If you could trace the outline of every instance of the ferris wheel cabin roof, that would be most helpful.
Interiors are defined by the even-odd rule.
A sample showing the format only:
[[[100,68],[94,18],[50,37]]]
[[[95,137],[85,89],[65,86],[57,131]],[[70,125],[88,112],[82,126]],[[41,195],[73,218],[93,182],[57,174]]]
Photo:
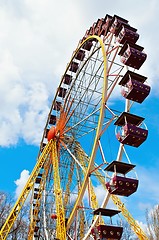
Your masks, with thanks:
[[[110,24],[111,26],[116,19],[119,23],[123,23],[128,24],[128,20],[125,19],[117,15],[114,15],[111,20],[111,22]],[[106,14],[106,16],[107,16],[107,15]],[[109,16],[109,15],[108,14],[108,16]]]
[[[111,15],[107,14],[106,15],[104,19],[104,22],[107,22],[105,21],[109,19],[109,26],[110,26],[112,18],[113,18]]]
[[[116,167],[116,171],[117,173],[126,174],[133,169],[136,165],[131,164],[123,162],[115,161],[112,162],[103,170],[107,171],[114,172],[114,171]]]
[[[122,211],[111,209],[99,208],[93,211],[94,216],[95,215],[100,215],[101,214],[103,216],[107,216],[111,217],[116,215],[120,213]]]
[[[119,83],[119,85],[125,85],[129,80],[131,78],[138,81],[139,82],[144,83],[146,81],[147,77],[141,75],[136,73],[129,70],[128,70]]]
[[[114,124],[114,125],[123,126],[125,125],[125,119],[127,123],[133,124],[137,126],[139,126],[145,118],[132,114],[131,114],[127,112],[122,112],[122,113],[119,117]]]
[[[131,26],[127,23],[125,23],[123,22],[120,26],[117,32],[117,34],[120,32],[123,27],[134,32],[137,32],[137,29]]]
[[[128,47],[129,45],[131,49],[132,48],[133,48],[141,52],[144,50],[144,47],[140,46],[136,44],[134,44],[130,42],[126,41],[119,52],[118,55],[123,55],[123,54],[126,50]]]

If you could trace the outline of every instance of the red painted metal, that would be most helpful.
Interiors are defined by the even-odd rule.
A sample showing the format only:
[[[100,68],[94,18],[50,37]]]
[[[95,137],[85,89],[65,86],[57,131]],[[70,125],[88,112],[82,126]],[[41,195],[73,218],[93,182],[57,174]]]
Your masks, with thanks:
[[[124,24],[128,24],[128,21],[127,20],[116,15],[114,15],[111,21],[111,22],[109,30],[110,32],[114,33],[115,37],[116,36],[118,32],[121,25]]]
[[[112,161],[105,169],[107,171],[112,172],[114,173],[112,177],[109,181],[106,182],[106,187],[110,194],[118,195],[127,197],[137,191],[138,185],[138,180],[133,178],[126,177],[126,174],[134,169],[135,165],[123,162],[116,161]]]
[[[55,138],[56,132],[56,127],[54,126],[52,126],[49,131],[47,135],[48,142],[49,140],[50,142],[50,140]]]
[[[121,62],[126,65],[132,67],[136,69],[139,69],[145,61],[147,57],[147,56],[143,51],[142,53],[143,47],[141,47],[135,44],[128,43],[126,42],[123,46],[120,52],[119,51],[119,55],[121,55]]]
[[[128,124],[130,123],[126,124],[123,128],[124,132],[123,130],[123,135],[117,136],[118,140],[123,144],[129,145],[131,146],[138,147],[146,140],[148,135],[148,131],[147,129],[143,129],[132,124]]]
[[[82,47],[84,49],[88,51],[90,51],[93,45],[93,42],[91,41],[86,41]]]
[[[134,28],[128,25],[122,24],[121,25],[118,30],[117,41],[122,44],[124,44],[127,40],[127,42],[131,42],[131,43],[135,44],[139,38],[139,34],[137,33],[137,29]]]
[[[111,225],[105,224],[107,225],[103,225],[99,224],[98,226],[94,227],[91,231],[91,233],[94,239],[117,239],[115,240],[121,239],[122,234],[123,230],[123,227]],[[120,213],[121,211],[113,209],[97,208],[99,209],[95,209],[93,212],[94,215],[98,215],[110,217],[110,219],[114,216]]]
[[[53,110],[60,111],[61,106],[61,102],[57,101],[56,101],[53,106]]]
[[[140,125],[144,119],[144,118],[138,116],[127,112],[123,112],[114,124],[121,127],[120,132],[117,132],[116,136],[118,140],[119,141],[123,144],[126,144],[131,146],[138,147],[147,139],[148,134],[148,130],[146,129],[141,128]]]
[[[76,62],[71,62],[69,70],[75,73],[77,72],[78,68],[78,63]]]
[[[129,178],[121,176],[116,176],[118,175],[114,176],[111,180],[111,181],[106,183],[106,187],[108,190],[110,194],[118,195],[122,196],[126,196],[127,197],[131,195],[132,194],[137,191],[138,185],[138,180],[136,179]]]
[[[56,116],[55,115],[51,115],[49,120],[49,124],[54,125],[56,124]]]
[[[51,217],[51,219],[56,220],[57,219],[57,215],[56,214],[52,214]]]
[[[147,78],[148,77],[145,77],[136,73],[129,71],[127,71],[125,75],[123,77],[119,83],[119,85],[121,85],[125,88],[122,88],[122,92],[121,92],[124,97],[130,100],[140,103],[142,103],[149,94],[151,87],[145,84],[144,83]]]
[[[80,49],[76,54],[75,57],[75,59],[82,61],[84,60],[85,55],[85,51]]]
[[[59,87],[58,94],[58,96],[64,98],[66,95],[67,91],[68,90],[62,87]]]
[[[70,85],[72,81],[72,76],[68,74],[65,74],[63,79],[63,83],[67,85]]]
[[[120,240],[122,236],[123,230],[123,228],[118,226],[106,225],[100,225],[96,227],[91,230],[91,233],[93,237],[93,239],[97,240],[100,239],[113,239]]]

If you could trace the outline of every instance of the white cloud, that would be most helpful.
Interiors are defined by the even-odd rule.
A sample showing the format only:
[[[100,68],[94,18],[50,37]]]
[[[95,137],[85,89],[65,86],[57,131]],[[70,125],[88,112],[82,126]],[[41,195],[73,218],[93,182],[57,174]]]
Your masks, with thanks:
[[[76,22],[72,23],[71,19],[77,14],[77,9],[75,5],[75,9],[71,8],[71,12],[69,11],[71,6],[68,3],[65,9],[65,16],[59,17],[54,5],[53,1],[27,1],[27,0],[22,3],[17,2],[17,8],[12,3],[11,5],[4,2],[1,3],[0,15],[1,20],[0,25],[0,42],[1,46],[0,55],[0,84],[1,88],[0,93],[1,110],[0,123],[0,129],[1,133],[0,140],[0,146],[6,146],[16,144],[21,136],[27,143],[34,144],[39,144],[42,134],[42,133],[49,110],[49,99],[53,98],[57,86],[67,61],[63,56],[71,54],[68,43],[66,48],[65,42],[72,41],[72,37],[69,33],[71,24],[74,29],[76,26]],[[68,25],[64,27],[65,23],[65,17],[67,17]],[[61,7],[60,3],[56,3],[56,9]]]
[[[107,190],[102,186],[104,185],[96,185],[98,186],[94,187],[94,189],[99,205],[100,206],[101,205],[107,192]]]
[[[23,170],[20,175],[20,178],[14,181],[14,182],[16,185],[15,197],[18,198],[22,191],[30,175],[29,176],[29,171],[27,170]]]

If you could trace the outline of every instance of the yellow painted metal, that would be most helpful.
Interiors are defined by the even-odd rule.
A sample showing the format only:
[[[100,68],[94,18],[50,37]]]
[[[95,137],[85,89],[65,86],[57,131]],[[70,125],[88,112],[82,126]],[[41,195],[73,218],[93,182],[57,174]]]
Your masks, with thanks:
[[[45,186],[46,180],[48,173],[50,165],[50,153],[47,158],[43,167],[44,169],[41,179],[41,180],[38,187],[37,198],[34,204],[35,205],[33,209],[31,206],[30,213],[30,220],[28,236],[28,240],[32,240],[33,239],[34,231],[36,224],[36,223],[38,219],[38,214],[40,209],[42,194],[43,190]],[[33,195],[32,197],[34,197],[34,192]]]
[[[102,127],[104,115],[105,104],[105,100],[107,93],[107,88],[108,84],[107,77],[107,60],[106,55],[105,46],[101,38],[95,35],[93,35],[89,37],[78,47],[77,52],[86,41],[91,39],[95,39],[99,42],[101,49],[103,57],[103,65],[104,69],[103,74],[103,80],[102,97],[101,102],[100,113],[98,121],[98,125],[97,127],[96,134],[92,151],[90,158],[89,164],[87,168],[87,172],[85,173],[85,177],[82,185],[78,196],[75,203],[74,207],[71,213],[67,223],[67,229],[69,229],[71,224],[72,223],[79,205],[80,205],[81,202],[85,192],[88,182],[89,174],[94,164],[94,160],[98,146],[98,143],[99,137]]]
[[[91,203],[92,210],[93,208],[94,210],[98,208],[99,208],[99,206],[97,198],[95,193],[94,188],[91,182],[90,183],[90,189]],[[99,220],[97,224],[95,225],[100,225],[98,224],[104,225],[104,221],[102,217],[103,216],[99,216]],[[94,218],[96,217],[95,215]]]
[[[89,179],[89,190],[91,191],[89,191],[91,203],[91,208],[95,210],[95,208],[96,210],[99,206],[96,195],[94,189],[94,188],[91,181],[90,182],[90,177]]]
[[[86,221],[85,216],[85,212],[83,206],[84,206],[83,201],[82,201],[80,205],[80,208],[78,210],[79,213],[77,214],[78,220],[76,217],[76,225],[78,221],[79,227],[79,232],[80,240],[83,240],[84,236],[85,222]],[[82,178],[83,170],[85,169],[82,169],[82,171],[79,165],[77,163],[76,165],[78,177],[78,182],[79,180],[78,187],[78,192],[80,191],[82,184]],[[78,159],[78,160],[82,166],[85,163],[81,163],[84,161],[81,162],[79,150],[78,152],[77,147],[75,153],[75,154]],[[81,172],[79,171],[81,170]]]
[[[57,152],[56,141],[53,141],[52,148],[52,154],[51,154],[53,169],[54,189],[55,197],[56,211],[57,217],[56,234],[56,238],[62,240],[66,240],[66,235],[65,218],[65,214],[64,210],[62,193],[60,180],[59,165],[59,161]]]
[[[79,143],[76,143],[76,149],[78,160],[83,168],[84,169],[83,174],[85,175],[86,170],[87,172],[88,161],[89,163],[88,158],[83,149],[81,148]],[[89,181],[88,186],[88,190],[90,198],[90,202],[91,208],[95,210],[96,209],[99,207],[98,201],[96,195],[93,185],[90,178],[87,180]],[[100,224],[104,224],[104,221],[100,215],[99,223],[100,221]]]
[[[117,196],[113,195],[111,195],[111,199],[112,199],[114,203],[118,208],[121,212],[122,214],[125,218],[131,227],[131,228],[140,240],[148,240],[148,238],[141,228],[128,211],[125,206]]]
[[[0,231],[0,240],[5,240],[7,237],[15,221],[16,220],[21,209],[34,185],[34,183],[38,175],[41,168],[45,162],[52,148],[52,141],[50,141],[45,147],[36,164],[27,182],[15,204],[5,222]]]
[[[64,198],[64,206],[66,207],[68,203],[70,195],[70,187],[72,180],[73,173],[74,167],[75,162],[72,160],[71,163],[70,169],[68,177],[68,181],[66,187]]]
[[[80,219],[80,224],[79,222],[80,226],[79,224],[80,232],[79,230],[80,234],[80,240],[83,240],[84,236],[84,233],[85,221],[84,211],[81,211],[79,215]]]

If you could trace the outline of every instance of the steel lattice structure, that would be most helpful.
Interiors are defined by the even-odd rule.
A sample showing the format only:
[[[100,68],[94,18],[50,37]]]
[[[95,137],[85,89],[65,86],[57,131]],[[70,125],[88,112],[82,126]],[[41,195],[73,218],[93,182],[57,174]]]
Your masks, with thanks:
[[[114,203],[128,222],[138,238],[144,240],[148,238],[121,201],[117,194],[111,194],[106,187],[106,173],[103,169],[114,159],[118,162],[122,162],[125,158],[129,161],[126,145],[138,147],[142,142],[146,140],[147,129],[143,130],[141,126],[143,118],[137,116],[130,113],[134,105],[142,102],[147,96],[150,89],[144,82],[146,78],[134,72],[140,68],[146,58],[143,48],[135,44],[139,36],[136,29],[130,26],[128,21],[118,16],[111,17],[109,14],[105,17],[97,20],[80,41],[70,60],[62,77],[53,101],[41,141],[39,155],[37,163],[25,187],[5,223],[0,231],[0,239],[6,239],[8,234],[20,211],[30,191],[32,191],[30,214],[30,224],[28,234],[28,239],[58,239],[62,240],[67,239],[96,239],[96,236],[92,234],[92,229],[96,229],[96,227],[106,225],[104,216],[95,216],[91,213],[99,207],[103,209],[107,207],[109,200],[112,199]],[[115,128],[114,123],[120,128],[131,125],[130,132],[124,137],[117,132],[116,137],[114,131]],[[97,186],[102,186],[104,194],[102,203],[99,202],[96,193]],[[119,85],[123,87],[122,94],[124,96],[119,96]],[[136,135],[133,135],[135,131],[138,131]]]

